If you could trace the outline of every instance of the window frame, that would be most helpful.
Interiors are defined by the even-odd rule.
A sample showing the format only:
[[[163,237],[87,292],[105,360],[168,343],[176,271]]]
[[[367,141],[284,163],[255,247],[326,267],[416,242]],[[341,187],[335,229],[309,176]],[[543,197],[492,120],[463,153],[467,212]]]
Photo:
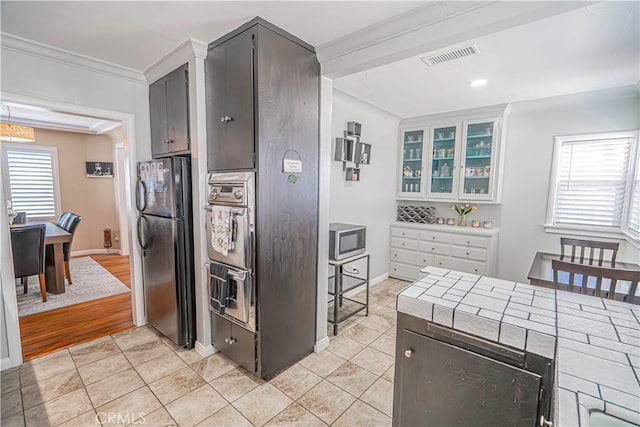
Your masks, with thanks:
[[[621,239],[625,239],[635,246],[640,247],[640,235],[629,229],[631,197],[634,186],[636,169],[640,167],[638,143],[638,130],[623,131],[555,136],[552,155],[551,176],[548,195],[546,219],[544,227],[545,232],[562,234],[588,236]],[[563,143],[575,141],[587,141],[611,139],[622,139],[625,138],[631,139],[626,183],[621,218],[621,225],[609,227],[584,224],[555,224],[556,201],[558,189],[560,170],[560,159]]]
[[[33,145],[32,144],[8,143],[2,142],[1,159],[3,173],[2,176],[6,200],[13,200],[11,190],[9,170],[8,163],[7,150],[27,152],[45,152],[51,155],[52,178],[53,182],[54,210],[53,216],[37,216],[29,215],[28,219],[34,221],[56,221],[61,211],[60,185],[58,161],[58,152],[57,147],[53,146]]]

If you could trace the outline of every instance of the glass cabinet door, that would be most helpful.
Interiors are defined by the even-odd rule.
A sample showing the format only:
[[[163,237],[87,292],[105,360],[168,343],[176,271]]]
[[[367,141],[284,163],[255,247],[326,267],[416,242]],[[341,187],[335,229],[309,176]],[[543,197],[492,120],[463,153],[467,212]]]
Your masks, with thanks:
[[[471,199],[490,199],[493,197],[492,184],[492,169],[494,168],[495,136],[496,120],[464,121],[463,151],[465,155],[462,164],[464,168],[463,179],[460,190],[460,198]]]
[[[421,129],[417,130],[408,130],[403,132],[401,150],[400,154],[401,160],[401,173],[399,193],[404,195],[417,197],[421,195],[423,191],[422,184],[422,179],[424,151],[424,130]]]
[[[448,199],[452,198],[456,189],[456,163],[456,150],[457,126],[451,125],[452,126],[433,127],[431,138],[433,143],[431,147],[430,160],[431,165],[429,177],[428,190],[429,197]]]

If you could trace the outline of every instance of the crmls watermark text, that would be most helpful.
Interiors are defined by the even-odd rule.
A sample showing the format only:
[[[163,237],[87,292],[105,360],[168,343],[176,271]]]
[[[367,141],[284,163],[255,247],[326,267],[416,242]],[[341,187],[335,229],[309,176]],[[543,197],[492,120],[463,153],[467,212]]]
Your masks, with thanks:
[[[96,420],[100,422],[104,425],[116,424],[120,425],[133,424],[144,424],[146,414],[142,412],[138,413],[131,412],[127,413],[115,412],[98,412],[96,416]]]

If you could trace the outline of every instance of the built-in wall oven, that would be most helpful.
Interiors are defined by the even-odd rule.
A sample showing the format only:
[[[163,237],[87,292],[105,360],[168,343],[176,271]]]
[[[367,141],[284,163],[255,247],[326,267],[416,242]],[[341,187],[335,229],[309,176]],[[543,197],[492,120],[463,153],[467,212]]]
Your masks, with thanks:
[[[254,238],[255,224],[254,218],[255,196],[255,181],[254,174],[249,172],[236,172],[234,173],[214,173],[209,175],[208,204],[205,208],[206,212],[207,242],[209,261],[206,265],[207,271],[207,286],[209,309],[216,314],[254,332],[256,327],[255,316],[254,256],[255,250]]]

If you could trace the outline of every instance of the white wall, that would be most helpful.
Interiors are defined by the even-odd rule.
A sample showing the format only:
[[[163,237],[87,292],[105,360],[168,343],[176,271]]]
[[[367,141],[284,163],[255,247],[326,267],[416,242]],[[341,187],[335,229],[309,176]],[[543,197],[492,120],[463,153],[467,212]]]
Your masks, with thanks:
[[[21,101],[38,104],[38,100],[42,100],[42,105],[57,105],[67,107],[71,110],[105,112],[103,117],[128,119],[133,126],[132,130],[124,126],[130,133],[126,139],[128,144],[134,142],[126,149],[129,156],[130,173],[133,173],[137,160],[150,158],[150,143],[148,93],[148,88],[141,74],[139,80],[118,77],[108,72],[97,72],[84,67],[69,64],[60,59],[53,60],[39,54],[29,54],[7,47],[3,40],[1,55],[1,87],[3,100]],[[130,245],[134,273],[133,284],[141,283],[139,251],[135,245]],[[9,338],[9,348],[12,364],[22,359],[17,354],[15,359],[10,352],[20,352],[19,342],[10,339],[15,335],[11,330],[3,331]],[[3,255],[1,268],[2,272],[11,271],[11,258]],[[134,322],[143,312],[142,301],[138,300],[134,308]],[[8,305],[11,301],[4,298],[6,317],[16,312]],[[6,281],[3,273],[2,288],[16,289],[11,280]],[[134,230],[133,214],[130,213],[130,228]],[[16,328],[12,322],[7,321],[2,328],[9,324]]]
[[[560,234],[548,233],[544,231],[546,216],[554,137],[558,135],[581,134],[638,129],[640,117],[638,87],[632,86],[585,93],[561,96],[510,104],[512,108],[508,121],[505,151],[504,174],[504,185],[501,205],[478,204],[478,211],[468,219],[492,220],[495,228],[500,228],[497,270],[496,277],[528,284],[527,276],[536,252],[541,251],[559,253]],[[640,250],[624,240],[620,240],[619,261],[640,263]],[[450,208],[450,202],[403,202],[410,204],[436,207],[436,216],[456,218],[456,214]]]
[[[527,274],[536,251],[559,252],[559,234],[545,233],[543,226],[546,219],[547,199],[551,172],[552,148],[554,136],[638,129],[640,119],[638,89],[634,86],[517,103],[513,104],[508,126],[504,178],[503,202],[500,208],[500,228],[498,277],[528,283]],[[621,241],[618,260],[639,263],[640,251],[625,241]]]
[[[334,155],[335,138],[343,135],[347,122],[354,121],[362,124],[362,141],[371,144],[371,165],[361,165],[361,180],[356,182],[346,181],[341,162],[331,161],[330,208],[329,221],[366,225],[367,229],[367,249],[370,253],[370,275],[372,279],[388,273],[389,269],[390,222],[394,221],[396,212],[395,193],[398,133],[399,118],[339,91],[333,90],[332,130],[333,144],[331,150],[331,159]]]

